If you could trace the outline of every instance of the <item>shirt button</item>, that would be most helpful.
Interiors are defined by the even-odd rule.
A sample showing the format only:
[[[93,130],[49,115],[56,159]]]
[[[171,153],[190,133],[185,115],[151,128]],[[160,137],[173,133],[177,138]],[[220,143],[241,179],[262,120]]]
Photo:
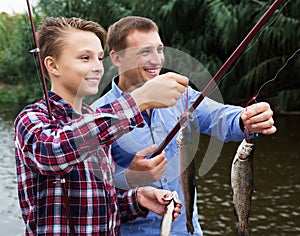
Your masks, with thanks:
[[[137,124],[131,117],[131,126],[136,126]]]

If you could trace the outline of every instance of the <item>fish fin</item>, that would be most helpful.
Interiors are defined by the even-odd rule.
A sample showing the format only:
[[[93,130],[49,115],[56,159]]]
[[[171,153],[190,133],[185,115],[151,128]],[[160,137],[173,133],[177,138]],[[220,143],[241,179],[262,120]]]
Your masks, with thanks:
[[[253,180],[253,193],[255,193],[257,189],[256,188],[255,182]]]
[[[234,216],[235,215],[238,219],[238,215],[235,204],[233,207]]]
[[[237,215],[238,217],[237,212],[235,208],[234,206],[233,211],[234,209],[234,214],[236,217]]]

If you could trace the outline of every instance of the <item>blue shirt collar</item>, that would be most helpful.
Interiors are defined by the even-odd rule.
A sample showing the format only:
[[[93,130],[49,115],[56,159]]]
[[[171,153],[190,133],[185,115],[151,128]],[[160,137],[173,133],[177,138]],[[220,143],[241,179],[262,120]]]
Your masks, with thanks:
[[[117,97],[118,97],[122,96],[123,92],[118,86],[119,79],[119,75],[115,75],[117,76],[113,77],[112,82],[112,86],[111,90],[113,94]],[[150,124],[150,118],[145,110],[142,113],[144,119],[148,124],[149,126]],[[150,112],[150,117],[153,111],[153,109],[151,109]]]

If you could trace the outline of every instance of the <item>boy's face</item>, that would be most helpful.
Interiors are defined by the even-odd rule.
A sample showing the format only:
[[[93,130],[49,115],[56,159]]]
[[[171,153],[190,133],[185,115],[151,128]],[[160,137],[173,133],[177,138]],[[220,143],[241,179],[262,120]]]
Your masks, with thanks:
[[[65,43],[58,59],[54,59],[56,64],[57,74],[52,81],[52,87],[55,93],[58,89],[60,95],[72,100],[77,96],[81,96],[92,95],[98,92],[98,86],[104,72],[102,61],[104,54],[100,39],[92,32],[76,30],[70,30],[64,37]]]
[[[134,31],[126,37],[127,48],[120,54],[120,60],[121,64],[119,68],[121,76],[125,78],[133,86],[140,83],[143,83],[157,76],[160,72],[164,63],[164,59],[163,44],[157,31],[142,32],[140,31]]]

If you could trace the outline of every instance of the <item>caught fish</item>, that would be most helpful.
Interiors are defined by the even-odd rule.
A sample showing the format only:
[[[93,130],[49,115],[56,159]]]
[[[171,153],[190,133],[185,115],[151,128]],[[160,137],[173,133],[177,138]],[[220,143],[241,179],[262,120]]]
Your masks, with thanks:
[[[169,197],[166,197],[163,199],[171,202],[166,206],[164,215],[162,221],[160,231],[160,236],[168,236],[170,235],[171,227],[173,220],[173,212],[176,205],[177,204],[182,204],[180,200],[176,191],[173,191],[170,195]]]
[[[251,201],[254,188],[253,173],[253,155],[255,148],[254,144],[248,142],[244,139],[238,148],[235,156],[232,163],[231,170],[231,183],[233,194],[233,198],[234,210],[236,215],[238,219],[236,234],[238,236],[249,236],[248,220],[250,212],[251,205]]]
[[[180,183],[184,198],[184,203],[186,214],[186,223],[187,231],[192,234],[194,233],[194,228],[192,219],[193,215],[196,185],[195,174],[195,164],[193,158],[195,153],[193,148],[195,148],[191,144],[191,140],[193,140],[192,135],[192,131],[190,125],[182,125],[179,132],[177,139],[177,143],[179,148],[180,156]]]

